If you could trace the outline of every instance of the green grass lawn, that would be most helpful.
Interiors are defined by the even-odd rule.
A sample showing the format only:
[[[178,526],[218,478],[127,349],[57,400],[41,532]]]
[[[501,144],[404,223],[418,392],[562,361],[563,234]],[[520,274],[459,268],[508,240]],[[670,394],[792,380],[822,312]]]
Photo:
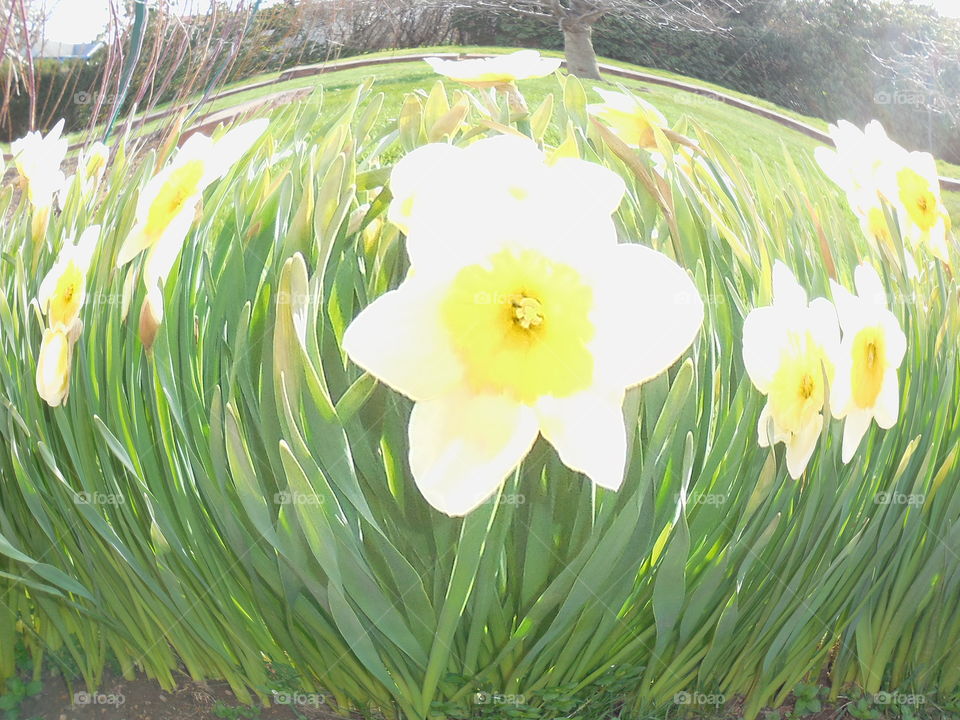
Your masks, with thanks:
[[[721,141],[728,150],[743,163],[761,162],[779,176],[784,164],[783,147],[794,157],[809,160],[819,142],[773,121],[709,98],[666,87],[618,78],[628,89],[644,92],[644,97],[661,109],[672,124],[686,117],[704,126]],[[322,87],[326,95],[325,107],[332,113],[344,107],[351,91],[366,78],[374,77],[374,89],[385,94],[385,105],[380,122],[384,129],[397,118],[405,94],[418,90],[428,90],[438,78],[424,62],[417,60],[412,62],[334,71],[321,75],[299,78],[246,91],[210,101],[201,109],[205,113],[214,112],[287,90]],[[777,111],[821,129],[826,129],[827,123],[820,119],[802,115],[758,98],[674,73],[636,66],[603,58],[602,62],[682,81],[719,91]],[[503,52],[504,48],[447,46],[425,49],[394,50],[358,56],[364,58],[431,52]],[[554,77],[520,83],[531,107],[536,107],[548,93],[557,91]],[[960,193],[945,193],[945,200],[955,224],[960,226]],[[223,89],[233,89],[275,77],[278,73],[268,73],[229,84]],[[941,174],[960,178],[960,166],[937,160]],[[163,119],[145,125],[143,131],[155,130],[163,124]],[[600,101],[594,93],[590,101]],[[154,110],[161,110],[168,106],[160,105]],[[587,82],[588,91],[595,83]],[[72,141],[80,137],[72,134]]]
[[[769,166],[778,176],[784,165],[783,147],[795,158],[810,159],[819,142],[773,121],[709,98],[666,87],[616,78],[631,90],[643,90],[645,98],[661,109],[672,124],[685,116],[709,129],[735,157],[748,164],[757,161]],[[350,92],[367,77],[374,77],[376,89],[385,94],[385,109],[380,121],[385,125],[397,117],[405,95],[416,90],[428,90],[438,78],[424,62],[418,61],[344,70],[311,77],[305,77],[243,92],[210,102],[204,112],[214,112],[284,90],[322,86],[326,95],[325,107],[331,112],[344,107]],[[805,122],[819,129],[826,130],[828,122],[788,110],[770,102],[709,83],[673,73],[602,58],[604,63],[686,82],[728,94]],[[447,46],[427,49],[414,49],[374,53],[359,57],[368,58],[429,52],[503,52],[504,48]],[[548,93],[556,91],[557,85],[553,77],[520,83],[531,107],[536,106]],[[955,224],[960,224],[960,193],[945,193],[945,200]],[[960,177],[960,166],[937,160],[941,175]],[[227,85],[226,90],[276,77],[274,72]],[[594,94],[590,101],[600,101]],[[543,54],[561,56],[557,52]],[[597,84],[588,82],[587,88]]]
[[[775,176],[784,176],[784,148],[793,157],[812,162],[813,150],[822,143],[768,119],[709,98],[662,86],[617,78],[627,88],[644,93],[644,97],[659,108],[673,125],[685,117],[707,128],[731,154],[747,165],[756,162],[766,165]],[[325,106],[330,113],[344,108],[351,91],[367,77],[375,78],[374,88],[385,95],[384,112],[380,115],[381,130],[395,121],[406,93],[419,90],[428,91],[438,78],[425,63],[419,60],[374,68],[365,67],[292,80],[284,83],[237,94],[211,103],[211,110],[219,110],[281,90],[308,87],[322,87],[326,97]],[[520,86],[532,109],[548,94],[557,91],[557,82],[553,77],[522,82]],[[960,193],[944,193],[955,225],[960,224]],[[960,167],[941,162],[941,173],[960,178]],[[594,86],[609,87],[609,83],[586,82],[586,86],[592,102],[599,102],[599,97],[589,91]],[[824,122],[783,111],[787,114],[825,128]],[[761,105],[783,110],[771,104],[741,94],[731,93]],[[657,71],[659,75],[670,76],[708,86],[704,83]],[[454,48],[437,48],[437,52],[450,51]],[[447,83],[451,90],[455,83]]]

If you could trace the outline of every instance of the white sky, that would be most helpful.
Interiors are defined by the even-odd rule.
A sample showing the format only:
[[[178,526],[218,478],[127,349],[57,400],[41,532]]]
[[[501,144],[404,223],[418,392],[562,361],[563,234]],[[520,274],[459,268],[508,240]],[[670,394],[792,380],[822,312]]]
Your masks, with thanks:
[[[941,15],[956,17],[960,17],[960,0],[929,0],[928,4],[930,4],[937,8]]]
[[[105,29],[110,17],[108,0],[39,0],[47,7],[53,7],[53,13],[46,26],[46,38],[51,40],[69,43],[80,43],[92,41]],[[942,14],[960,18],[960,0],[917,0],[935,7]],[[176,0],[179,4],[196,8],[205,7],[209,0]],[[264,2],[264,6],[272,3]]]
[[[46,39],[68,43],[84,43],[96,39],[106,26],[110,18],[108,0],[45,0],[44,5],[53,8],[53,13],[46,25],[45,33]]]

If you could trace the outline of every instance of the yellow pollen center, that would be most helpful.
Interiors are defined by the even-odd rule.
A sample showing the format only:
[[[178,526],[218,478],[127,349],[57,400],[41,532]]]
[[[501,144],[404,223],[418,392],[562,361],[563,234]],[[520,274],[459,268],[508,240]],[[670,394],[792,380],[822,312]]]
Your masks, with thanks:
[[[49,300],[49,315],[51,326],[61,324],[68,327],[79,314],[82,299],[82,291],[84,283],[84,274],[74,262],[70,262],[59,277]]]
[[[532,327],[537,327],[543,323],[542,307],[538,300],[520,295],[515,297],[511,301],[514,311],[514,321],[524,329],[528,330]]]
[[[880,327],[868,327],[859,331],[854,340],[851,380],[852,396],[855,404],[861,408],[868,408],[874,405],[881,390],[886,369],[885,345],[883,332]]]
[[[808,333],[801,334],[793,333],[781,359],[780,365],[773,378],[768,396],[773,419],[777,428],[797,434],[822,410],[825,394],[823,352]]]
[[[928,181],[912,169],[907,168],[900,171],[897,175],[900,199],[907,211],[908,215],[913,222],[924,231],[928,231],[935,226],[939,219],[939,215],[937,211],[938,201]]]
[[[528,405],[545,395],[564,397],[589,387],[592,382],[594,369],[593,357],[588,345],[595,333],[590,317],[593,303],[593,292],[574,267],[554,261],[533,250],[502,250],[484,263],[464,267],[454,278],[441,304],[441,318],[464,368],[467,384],[477,393],[505,394]]]

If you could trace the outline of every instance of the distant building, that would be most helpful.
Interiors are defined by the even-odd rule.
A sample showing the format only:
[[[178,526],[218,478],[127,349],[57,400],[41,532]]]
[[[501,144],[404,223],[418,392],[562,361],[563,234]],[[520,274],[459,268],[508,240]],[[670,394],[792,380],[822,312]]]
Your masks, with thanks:
[[[39,46],[34,48],[33,53],[34,58],[45,58],[62,60],[75,59],[88,59],[98,50],[103,47],[103,43],[99,41],[75,44],[49,40],[45,40]]]

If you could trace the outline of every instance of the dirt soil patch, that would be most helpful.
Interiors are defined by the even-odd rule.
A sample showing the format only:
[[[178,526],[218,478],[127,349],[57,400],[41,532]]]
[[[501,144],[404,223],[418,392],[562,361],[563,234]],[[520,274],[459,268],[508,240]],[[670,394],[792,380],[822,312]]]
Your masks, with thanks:
[[[250,707],[240,704],[226,683],[214,682],[203,684],[187,682],[172,692],[165,691],[154,681],[142,678],[129,681],[117,676],[105,677],[100,690],[95,694],[85,693],[82,684],[74,684],[72,694],[62,677],[48,677],[44,679],[42,692],[24,700],[19,709],[19,717],[25,720],[205,720],[219,718],[232,720],[344,720],[313,701],[315,696],[296,694],[278,696],[279,702],[268,707]]]

